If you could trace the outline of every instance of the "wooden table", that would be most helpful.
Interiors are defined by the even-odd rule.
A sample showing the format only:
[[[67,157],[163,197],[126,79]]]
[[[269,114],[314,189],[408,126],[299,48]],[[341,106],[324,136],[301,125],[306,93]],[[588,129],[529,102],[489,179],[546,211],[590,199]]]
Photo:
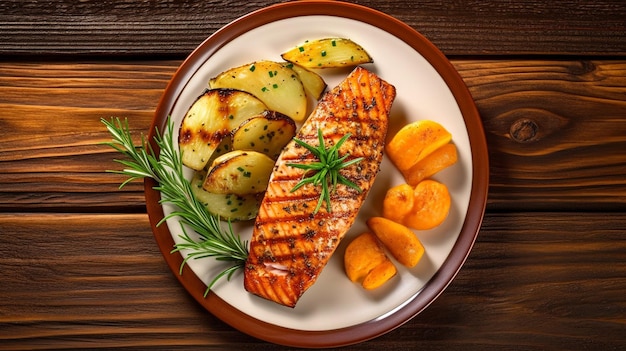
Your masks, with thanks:
[[[476,245],[456,279],[433,304],[411,321],[386,335],[346,349],[361,350],[482,350],[486,349],[531,350],[591,349],[614,350],[626,348],[626,4],[620,0],[503,1],[373,0],[357,2],[378,9],[408,23],[438,46],[457,68],[475,100],[484,125],[489,149],[490,183],[487,209]],[[145,208],[142,182],[135,182],[118,191],[122,177],[103,171],[118,168],[115,152],[100,143],[110,139],[99,118],[111,116],[128,117],[134,135],[146,134],[161,94],[182,60],[209,35],[235,18],[272,3],[268,1],[50,1],[7,0],[0,4],[0,349],[246,349],[267,350],[286,349],[244,335],[208,313],[187,294],[166,265],[153,238]]]

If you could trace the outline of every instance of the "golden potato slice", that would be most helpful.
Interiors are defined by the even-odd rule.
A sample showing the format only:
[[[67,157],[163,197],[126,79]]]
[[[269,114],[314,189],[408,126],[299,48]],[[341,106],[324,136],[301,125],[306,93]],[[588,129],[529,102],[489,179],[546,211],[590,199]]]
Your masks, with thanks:
[[[405,226],[383,217],[372,217],[367,220],[368,226],[396,260],[407,267],[414,267],[420,260],[424,253],[424,247],[413,231]]]
[[[222,194],[230,194],[243,195],[260,193],[266,190],[270,175],[274,166],[274,160],[262,153],[251,151],[234,150],[216,158],[208,172],[203,185],[203,189],[211,193]]]
[[[314,100],[319,100],[327,87],[326,83],[321,76],[314,72],[310,70],[305,68],[289,62],[290,63],[285,63],[286,67],[293,69],[298,75],[303,85],[305,92],[308,96]]]
[[[203,170],[205,175],[215,159],[233,150],[232,143],[232,138],[230,135],[226,135],[222,140],[209,159],[209,160]]]
[[[401,172],[408,170],[435,150],[450,142],[451,138],[451,134],[442,126],[438,123],[430,120],[420,120],[406,125],[395,134],[386,146],[385,149],[390,159]]]
[[[259,61],[226,70],[210,80],[209,85],[212,89],[217,88],[227,88],[245,91],[255,96],[265,104],[269,110],[276,111],[284,114],[299,122],[307,118],[307,106],[308,102],[303,85],[295,71],[280,63],[269,61]]]
[[[267,111],[260,115],[254,116],[244,122],[233,132],[232,143],[233,148],[239,150],[249,150],[263,153],[274,159],[276,159],[286,144],[295,136],[296,130],[296,124],[292,119],[284,115],[274,111]]]
[[[449,213],[451,205],[451,198],[447,186],[436,181],[427,179],[422,181],[415,187],[414,194],[414,206],[412,211],[404,219],[403,224],[409,227],[419,230],[426,230],[434,228],[440,225],[447,217]]]
[[[198,171],[204,168],[224,138],[235,128],[251,116],[260,114],[267,109],[263,102],[246,92],[226,89],[206,90],[192,105],[181,122],[178,139],[179,145],[182,155],[182,161],[184,165]]]
[[[387,191],[383,201],[383,217],[384,217],[397,222],[402,222],[404,217],[413,210],[414,198],[414,188],[408,184],[405,183],[391,188]]]
[[[285,60],[306,68],[326,68],[347,67],[356,66],[361,64],[373,62],[371,57],[362,46],[349,39],[343,38],[325,38],[314,40],[308,40],[301,44],[283,53],[281,56]]]
[[[424,158],[409,169],[402,172],[407,183],[412,186],[416,186],[420,182],[425,179],[429,178],[444,169],[456,163],[458,158],[457,154],[457,150],[454,144],[448,143],[435,150],[429,155]]]
[[[211,213],[218,216],[222,219],[227,219],[233,221],[241,221],[256,218],[262,197],[261,194],[235,195],[237,194],[217,194],[208,192],[203,189],[203,183],[207,172],[195,172],[194,176],[191,181],[192,191],[194,195],[207,209]]]

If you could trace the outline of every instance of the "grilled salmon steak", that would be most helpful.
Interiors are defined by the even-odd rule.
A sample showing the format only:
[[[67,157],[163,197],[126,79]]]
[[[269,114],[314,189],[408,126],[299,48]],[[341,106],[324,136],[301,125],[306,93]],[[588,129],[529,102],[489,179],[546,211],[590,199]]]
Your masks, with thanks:
[[[341,169],[340,174],[360,187],[361,191],[339,183],[330,196],[331,211],[327,210],[326,202],[320,207],[318,212],[314,212],[322,190],[320,185],[307,184],[292,192],[293,187],[305,176],[309,176],[306,171],[288,164],[319,162],[310,151],[292,140],[283,150],[276,163],[254,225],[249,254],[244,271],[244,286],[248,292],[289,307],[294,307],[301,296],[316,280],[341,240],[352,225],[363,202],[379,170],[388,126],[388,118],[392,103],[395,98],[395,88],[368,70],[357,67],[346,79],[324,96],[295,137],[314,147],[319,146],[318,129],[323,132],[324,143],[327,148],[336,143],[346,134],[352,134],[340,147],[339,156],[350,154],[346,160],[363,157],[361,161]]]

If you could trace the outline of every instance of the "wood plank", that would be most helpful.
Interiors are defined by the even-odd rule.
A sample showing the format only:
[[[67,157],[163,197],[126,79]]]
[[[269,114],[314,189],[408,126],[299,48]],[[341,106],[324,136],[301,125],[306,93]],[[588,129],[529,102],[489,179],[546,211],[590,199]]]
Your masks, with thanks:
[[[229,327],[202,309],[182,288],[168,269],[152,237],[147,217],[143,214],[56,214],[0,213],[0,224],[4,244],[0,246],[0,312],[0,349],[40,349],[61,348],[76,349],[107,348],[212,348],[276,350],[286,349],[251,338]],[[626,213],[573,213],[565,219],[561,213],[533,213],[487,214],[476,244],[465,265],[451,285],[429,308],[405,325],[382,337],[347,349],[351,350],[410,349],[449,350],[451,344],[462,350],[483,350],[487,348],[560,350],[565,349],[618,349],[626,343],[624,330],[626,271],[623,255],[626,249]]]
[[[126,178],[103,171],[121,169],[113,160],[121,156],[101,143],[112,140],[100,119],[114,116],[127,119],[138,146],[142,135],[147,133],[158,101],[180,61],[148,62],[134,61],[124,63],[27,63],[5,64],[0,67],[0,118],[2,130],[11,131],[0,136],[0,204],[0,208],[12,210],[16,207],[53,210],[57,208],[74,209],[78,211],[98,211],[123,207],[131,211],[145,211],[142,182],[133,182],[120,191],[116,188]]]
[[[489,208],[504,210],[572,209],[599,210],[626,210],[626,179],[623,175],[626,168],[626,100],[626,61],[598,60],[588,61],[452,60],[475,99],[483,121],[490,150],[491,181]],[[17,207],[26,210],[45,209],[51,211],[99,211],[124,207],[132,211],[143,211],[143,188],[139,181],[121,190],[117,188],[124,178],[103,171],[121,167],[112,161],[120,156],[101,142],[111,139],[99,118],[112,116],[127,117],[138,144],[142,133],[147,133],[158,100],[180,61],[75,63],[7,63],[0,67],[0,128],[11,132],[0,133],[0,210],[12,211]]]
[[[502,60],[498,61],[453,61],[471,91],[482,118],[490,151],[490,204],[495,208],[517,210],[586,209],[591,210],[626,209],[626,179],[623,175],[626,168],[626,101],[626,61],[517,61]]]
[[[206,1],[202,2],[161,0],[141,2],[127,0],[105,1],[86,0],[79,3],[68,0],[41,2],[30,0],[8,0],[0,3],[0,56],[29,56],[120,55],[149,57],[160,56],[183,58],[205,39],[224,25],[247,13],[281,1]],[[546,1],[540,0],[478,1],[454,1],[428,0],[400,2],[373,0],[366,5],[402,20],[427,37],[447,55],[510,55],[545,54],[593,56],[622,55],[626,52],[626,38],[623,34],[626,29],[626,4],[620,0],[601,0],[592,2],[579,0]]]

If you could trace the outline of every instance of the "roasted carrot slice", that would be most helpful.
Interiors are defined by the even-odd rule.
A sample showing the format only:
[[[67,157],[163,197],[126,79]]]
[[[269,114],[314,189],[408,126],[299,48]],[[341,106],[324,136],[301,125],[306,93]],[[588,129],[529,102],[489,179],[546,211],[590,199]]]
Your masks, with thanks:
[[[443,126],[436,122],[429,120],[420,120],[406,125],[395,134],[386,146],[386,152],[390,159],[400,171],[408,170],[435,150],[450,142],[452,136]]]
[[[388,219],[381,217],[371,217],[366,221],[369,227],[397,261],[408,267],[414,267],[420,260],[424,253],[424,247],[413,231],[405,226]]]
[[[408,184],[405,183],[391,188],[387,191],[383,203],[383,217],[384,217],[397,222],[402,222],[403,218],[409,214],[413,210],[414,202],[414,188]]]
[[[451,198],[447,187],[443,184],[433,180],[424,180],[415,187],[414,194],[414,203],[413,210],[404,219],[403,224],[414,229],[421,230],[426,230],[434,228],[441,224],[447,217],[449,213],[451,205]]]
[[[349,279],[354,282],[361,282],[362,286],[367,289],[373,289],[381,285],[395,274],[396,270],[392,263],[385,253],[384,248],[375,235],[369,232],[365,232],[357,237],[349,243],[344,254],[344,264],[346,273]],[[392,268],[388,266],[391,264]]]
[[[448,143],[435,150],[430,154],[409,169],[402,172],[407,183],[412,186],[416,186],[420,182],[425,179],[429,178],[444,169],[456,163],[458,158],[457,154],[457,150],[454,144]]]
[[[371,271],[367,275],[364,279],[362,283],[363,288],[370,290],[380,287],[382,285],[394,276],[397,272],[395,265],[388,259],[378,265]]]

